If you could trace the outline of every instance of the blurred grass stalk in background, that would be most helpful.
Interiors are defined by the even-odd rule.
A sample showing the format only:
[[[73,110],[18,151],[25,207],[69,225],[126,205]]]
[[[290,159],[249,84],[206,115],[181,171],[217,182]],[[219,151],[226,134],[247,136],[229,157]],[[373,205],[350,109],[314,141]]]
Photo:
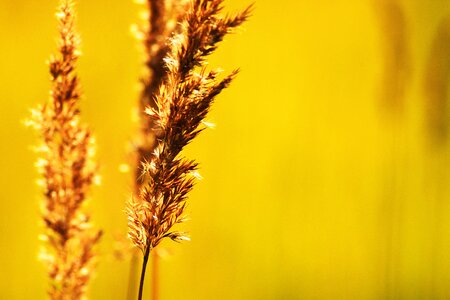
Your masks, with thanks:
[[[376,1],[378,14],[384,26],[380,26],[386,38],[385,67],[382,91],[383,112],[382,123],[387,135],[391,137],[385,144],[388,148],[386,171],[382,179],[385,183],[385,194],[380,215],[380,227],[384,229],[386,247],[381,259],[385,261],[385,272],[381,277],[385,283],[385,290],[381,294],[384,299],[418,298],[433,299],[445,299],[449,293],[442,288],[445,283],[441,266],[446,257],[441,254],[444,248],[442,241],[445,225],[443,221],[445,207],[444,203],[449,201],[449,166],[448,133],[449,116],[448,97],[450,66],[449,27],[448,16],[439,22],[427,55],[424,64],[424,105],[418,107],[423,109],[419,123],[425,124],[422,132],[424,137],[418,136],[412,141],[418,142],[423,158],[423,173],[423,198],[416,198],[408,189],[411,185],[409,174],[415,153],[409,152],[414,148],[405,146],[413,140],[408,135],[414,131],[409,114],[415,111],[410,107],[414,105],[411,91],[412,83],[410,53],[414,51],[410,43],[410,22],[405,14],[404,1]],[[423,226],[424,238],[416,249],[404,245],[407,234],[405,218],[415,205],[423,205],[425,209],[415,217],[414,227]],[[405,285],[408,275],[405,276],[405,264],[409,264],[410,253],[417,253],[424,268],[418,285],[408,289]]]
[[[380,267],[381,271],[380,276],[382,287],[380,296],[384,299],[399,299],[398,273],[403,246],[401,238],[402,234],[402,209],[405,199],[404,171],[405,149],[401,147],[405,142],[405,129],[407,125],[404,118],[406,107],[408,103],[405,96],[409,81],[411,77],[410,71],[409,34],[408,26],[403,6],[400,0],[375,0],[374,5],[379,21],[379,28],[382,38],[382,44],[384,48],[384,66],[379,92],[379,99],[380,118],[382,129],[386,131],[386,138],[384,144],[386,153],[383,158],[384,171],[382,171],[380,180],[381,194],[379,214],[380,242]]]
[[[428,240],[430,244],[429,258],[430,269],[428,293],[428,299],[444,299],[449,297],[448,291],[444,288],[449,282],[443,278],[448,270],[443,262],[448,258],[449,246],[444,244],[444,238],[450,233],[445,231],[445,212],[450,201],[450,180],[448,171],[450,167],[449,134],[449,127],[450,119],[449,108],[450,54],[450,14],[446,14],[438,23],[428,52],[428,56],[425,66],[423,83],[424,113],[424,130],[427,134],[424,146],[426,153],[424,170],[428,204],[430,208],[430,222],[431,232]]]

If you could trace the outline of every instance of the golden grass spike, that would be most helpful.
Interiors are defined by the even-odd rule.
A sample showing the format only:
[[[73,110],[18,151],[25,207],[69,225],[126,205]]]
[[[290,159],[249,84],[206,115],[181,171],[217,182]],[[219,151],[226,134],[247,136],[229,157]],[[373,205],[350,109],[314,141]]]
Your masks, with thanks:
[[[184,15],[185,1],[153,0],[147,0],[145,3],[146,7],[144,12],[145,22],[140,28],[137,36],[142,38],[145,52],[145,72],[141,79],[142,85],[142,91],[140,96],[139,107],[140,131],[136,141],[135,189],[136,195],[147,178],[143,174],[141,166],[143,161],[150,160],[152,154],[156,143],[157,134],[153,129],[154,125],[145,112],[146,107],[156,108],[155,97],[161,84],[166,77],[167,70],[163,59],[167,56],[169,50],[169,46],[167,42],[173,33],[179,31],[179,25]]]
[[[163,80],[165,79],[167,72],[163,58],[168,54],[169,46],[167,42],[172,35],[180,30],[179,25],[184,15],[187,2],[186,0],[143,0],[141,4],[146,5],[140,16],[144,19],[144,23],[137,27],[136,36],[142,43],[144,52],[144,72],[141,78],[142,89],[138,105],[139,113],[139,130],[134,141],[133,158],[134,156],[134,194],[138,195],[142,186],[147,180],[145,169],[143,162],[150,161],[159,134],[153,130],[154,125],[152,121],[145,112],[147,107],[156,108],[155,97]],[[128,294],[134,293],[133,282],[130,275]],[[156,294],[158,287],[152,286],[154,300],[158,298]],[[154,277],[153,284],[157,284],[157,279],[158,275],[154,273]],[[131,269],[130,274],[132,274],[135,266],[131,265]],[[132,262],[137,262],[137,257],[132,259]],[[152,257],[156,260],[156,256]]]
[[[74,13],[73,2],[68,0],[61,0],[57,14],[59,29],[58,54],[52,57],[49,62],[51,78],[51,89],[49,101],[33,113],[33,123],[43,139],[38,162],[38,167],[43,177],[44,194],[43,217],[45,225],[45,233],[43,237],[47,242],[47,246],[41,256],[48,265],[48,272],[51,282],[49,293],[51,299],[85,299],[88,282],[92,272],[94,252],[93,247],[98,241],[102,232],[92,228],[89,217],[82,209],[89,189],[95,179],[97,165],[93,162],[94,148],[94,141],[90,131],[79,123],[79,112],[80,86],[78,77],[75,72],[77,62],[79,54],[78,48],[79,40],[74,28]]]
[[[221,80],[218,79],[218,71],[206,71],[206,59],[215,49],[224,36],[243,23],[249,16],[251,7],[234,16],[220,17],[223,0],[194,0],[180,27],[180,31],[171,38],[165,60],[166,75],[154,97],[155,103],[154,107],[148,106],[145,111],[153,126],[152,131],[157,133],[158,141],[149,160],[143,160],[146,181],[142,186],[139,194],[129,202],[127,210],[129,226],[129,236],[133,243],[142,250],[144,257],[139,294],[141,300],[146,266],[150,251],[160,243],[162,239],[169,238],[175,241],[188,240],[184,233],[172,230],[173,226],[184,221],[184,208],[188,193],[192,190],[196,177],[197,163],[180,156],[182,149],[204,129],[199,126],[206,116],[215,97],[225,88],[229,86],[237,71]]]
[[[144,22],[136,26],[132,26],[137,38],[142,44],[144,53],[144,71],[141,77],[142,90],[140,96],[138,106],[138,113],[139,128],[135,138],[132,156],[134,161],[133,167],[134,171],[134,194],[138,195],[141,188],[147,179],[143,162],[149,161],[153,152],[156,142],[157,134],[153,129],[154,125],[151,118],[145,113],[146,107],[155,107],[154,97],[166,75],[166,71],[163,58],[167,55],[168,48],[167,41],[172,33],[175,31],[183,15],[183,6],[185,1],[161,0],[143,0],[138,2],[145,6],[140,15]],[[131,261],[130,272],[130,279],[128,285],[128,297],[134,293],[134,269],[138,267],[133,264],[137,261],[137,254],[135,253]],[[152,282],[156,283],[156,279]]]

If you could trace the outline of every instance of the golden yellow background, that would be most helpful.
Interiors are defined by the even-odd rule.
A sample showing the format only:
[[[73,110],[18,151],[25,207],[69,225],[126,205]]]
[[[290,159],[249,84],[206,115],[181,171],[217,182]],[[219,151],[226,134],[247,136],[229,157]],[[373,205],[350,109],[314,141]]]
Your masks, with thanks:
[[[185,154],[200,161],[203,178],[190,196],[188,210],[191,220],[182,227],[191,234],[192,241],[181,244],[167,242],[162,245],[166,253],[160,264],[161,299],[450,299],[450,168],[448,136],[448,87],[450,67],[450,2],[446,0],[300,0],[257,0],[254,15],[239,33],[228,37],[209,62],[228,71],[240,66],[242,71],[232,86],[219,97],[208,120],[217,124],[217,129],[205,131],[187,150]],[[45,299],[47,285],[45,268],[37,258],[42,243],[37,239],[42,227],[39,217],[40,189],[34,182],[38,177],[34,164],[36,156],[29,148],[37,142],[37,136],[21,122],[29,116],[29,110],[48,99],[49,77],[45,61],[56,48],[55,0],[0,0],[0,299]],[[138,98],[141,55],[129,27],[138,21],[140,7],[131,0],[78,1],[78,29],[82,37],[82,56],[79,66],[85,96],[82,103],[82,119],[94,130],[98,143],[98,158],[101,165],[102,185],[95,188],[88,206],[95,223],[106,231],[101,243],[98,269],[90,287],[91,299],[126,299],[130,261],[115,259],[115,242],[126,234],[125,202],[131,191],[131,174],[119,173],[119,166],[128,161],[127,146],[134,133],[132,113]],[[226,0],[226,12],[245,7],[248,1]]]

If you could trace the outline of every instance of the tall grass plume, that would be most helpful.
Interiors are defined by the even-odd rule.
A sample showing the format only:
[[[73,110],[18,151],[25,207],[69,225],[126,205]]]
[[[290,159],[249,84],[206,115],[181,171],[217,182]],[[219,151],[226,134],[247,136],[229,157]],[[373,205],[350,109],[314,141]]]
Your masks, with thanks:
[[[143,264],[138,298],[142,299],[144,277],[149,254],[165,237],[176,241],[189,240],[184,233],[173,229],[174,225],[185,222],[184,211],[188,194],[192,189],[198,176],[196,162],[181,155],[182,149],[206,128],[203,122],[216,96],[229,85],[237,74],[237,70],[220,79],[218,70],[208,71],[206,59],[214,51],[225,36],[246,21],[251,11],[251,7],[233,16],[220,16],[223,0],[193,0],[181,24],[179,32],[175,32],[169,41],[167,54],[164,60],[165,76],[154,97],[155,106],[147,105],[145,112],[153,125],[151,129],[157,138],[150,160],[142,160],[142,173],[147,179],[140,189],[139,193],[129,201],[127,208],[130,240],[143,252]]]
[[[101,231],[93,228],[88,214],[84,212],[84,207],[90,187],[96,180],[97,176],[96,171],[97,167],[93,160],[94,150],[94,140],[89,129],[80,124],[79,100],[81,96],[79,79],[75,71],[78,58],[80,54],[78,49],[79,39],[74,27],[74,11],[73,2],[69,0],[61,0],[59,8],[56,15],[59,23],[58,53],[50,58],[49,64],[51,83],[50,100],[34,111],[30,124],[39,132],[42,142],[38,149],[40,156],[36,165],[43,177],[41,181],[44,191],[44,199],[42,207],[42,217],[45,227],[45,231],[42,237],[46,242],[46,246],[41,258],[47,263],[50,282],[49,294],[51,299],[85,299],[88,283],[92,273],[95,254],[93,247],[100,239]]]
[[[175,1],[161,0],[143,0],[145,7],[141,14],[143,21],[141,24],[133,26],[133,30],[135,35],[142,43],[144,55],[144,63],[145,67],[141,79],[142,89],[138,105],[139,115],[139,132],[134,142],[136,156],[135,173],[135,192],[138,193],[146,178],[142,171],[141,161],[149,161],[152,155],[156,142],[157,138],[155,134],[153,120],[144,112],[147,107],[156,108],[155,98],[159,90],[159,87],[166,77],[167,73],[167,69],[165,66],[164,59],[167,55],[169,50],[169,45],[167,42],[174,32],[180,31],[179,25],[182,20],[188,2],[184,0]]]

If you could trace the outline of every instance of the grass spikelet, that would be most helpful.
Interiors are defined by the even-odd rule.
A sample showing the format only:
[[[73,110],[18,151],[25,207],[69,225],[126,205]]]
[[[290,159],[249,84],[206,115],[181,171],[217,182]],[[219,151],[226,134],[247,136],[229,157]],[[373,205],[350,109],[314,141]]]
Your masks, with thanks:
[[[145,4],[145,9],[141,15],[144,23],[134,29],[137,39],[142,40],[145,56],[145,63],[144,75],[141,77],[142,89],[139,102],[140,126],[139,134],[135,143],[136,151],[135,189],[137,193],[145,179],[141,167],[141,162],[150,159],[156,142],[157,134],[153,129],[152,119],[145,113],[147,107],[156,108],[155,97],[163,80],[165,79],[167,71],[164,60],[167,55],[169,50],[169,46],[167,42],[173,33],[179,31],[179,25],[183,17],[187,1],[147,0],[140,4]]]
[[[165,60],[166,74],[154,98],[154,106],[148,105],[146,109],[147,115],[153,125],[152,130],[158,138],[157,143],[149,160],[142,160],[143,168],[147,179],[140,189],[140,193],[129,202],[127,212],[129,223],[129,236],[133,243],[142,250],[144,257],[139,294],[141,300],[146,266],[150,252],[166,237],[176,241],[188,240],[185,233],[173,230],[173,226],[185,220],[184,211],[188,194],[193,188],[196,178],[197,163],[180,155],[181,150],[196,137],[204,128],[202,124],[216,96],[229,85],[238,72],[234,71],[220,80],[218,70],[207,71],[206,66],[206,58],[216,49],[219,42],[223,40],[224,36],[243,23],[249,16],[251,7],[233,16],[220,16],[223,0],[194,0],[180,26],[180,31],[172,36]]]
[[[81,95],[79,79],[75,72],[76,64],[79,54],[78,48],[79,39],[74,29],[74,10],[72,1],[62,0],[56,15],[59,23],[59,31],[58,54],[52,57],[49,62],[51,81],[50,100],[38,109],[33,112],[32,121],[43,140],[37,165],[43,177],[44,199],[42,215],[45,226],[45,233],[41,238],[46,241],[47,246],[41,256],[48,265],[48,272],[51,283],[49,293],[51,299],[85,299],[87,286],[92,272],[94,254],[93,247],[100,239],[101,231],[92,228],[89,216],[82,210],[89,188],[96,179],[96,165],[93,161],[94,149],[94,141],[90,131],[80,124],[78,103]]]
[[[146,162],[150,160],[159,134],[153,130],[153,119],[148,116],[151,111],[156,108],[155,97],[159,90],[159,87],[165,78],[167,71],[164,60],[167,55],[169,50],[169,46],[167,42],[174,32],[179,32],[181,20],[183,19],[188,1],[182,0],[142,0],[137,3],[145,6],[140,14],[141,24],[132,26],[132,30],[142,46],[144,54],[144,70],[141,80],[142,89],[138,105],[138,114],[139,129],[133,143],[134,147],[133,152],[134,162],[134,194],[138,195],[142,186],[147,180]],[[157,281],[158,274],[153,272],[152,290],[154,300],[158,299],[157,291],[158,279]],[[130,278],[128,290],[129,295],[134,293],[133,270],[138,266],[130,265]],[[132,258],[132,263],[137,263],[137,254]],[[153,260],[158,260],[156,256],[153,256]]]

